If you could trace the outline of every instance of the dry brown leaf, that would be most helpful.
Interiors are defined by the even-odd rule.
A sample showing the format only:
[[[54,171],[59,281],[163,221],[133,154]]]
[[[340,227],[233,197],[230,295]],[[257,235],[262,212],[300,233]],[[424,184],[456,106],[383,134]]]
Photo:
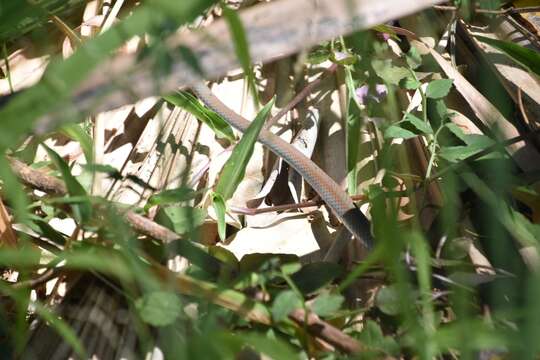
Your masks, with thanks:
[[[308,215],[294,213],[283,213],[273,216],[272,221],[263,226],[261,223],[258,227],[253,226],[244,228],[229,238],[226,245],[220,245],[230,251],[239,259],[248,254],[260,253],[271,254],[291,254],[299,256],[304,256],[318,251],[321,247],[315,234]],[[252,217],[257,217],[261,215],[256,215]],[[266,220],[269,216],[264,216]]]
[[[8,246],[13,247],[17,246],[18,241],[14,231],[13,232],[12,226],[11,219],[1,199],[0,200],[0,246],[4,246],[4,245]]]
[[[22,49],[12,53],[8,58],[11,80],[13,91],[18,91],[33,85],[40,80],[48,64],[50,56],[49,55],[45,55],[37,57],[33,57]],[[4,79],[0,79],[0,96],[9,94],[11,91],[8,78],[7,77]],[[7,73],[6,66],[2,60],[2,72]]]
[[[486,30],[470,27],[466,27],[469,38],[486,60],[492,67],[510,96],[516,104],[518,101],[518,88],[522,91],[524,96],[524,100],[527,109],[535,119],[540,118],[540,84],[537,77],[529,71],[522,68],[500,51],[489,45],[479,41],[474,37],[478,35],[498,40],[505,40],[498,35],[498,33],[504,34],[506,30],[511,30],[511,24],[506,21],[498,25],[494,34]]]

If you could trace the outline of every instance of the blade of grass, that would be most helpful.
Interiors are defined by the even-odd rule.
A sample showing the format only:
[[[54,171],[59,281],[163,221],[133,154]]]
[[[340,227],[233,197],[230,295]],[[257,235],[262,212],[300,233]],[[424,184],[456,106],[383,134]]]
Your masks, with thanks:
[[[232,129],[228,123],[223,120],[220,116],[211,110],[203,106],[191,93],[184,91],[178,91],[177,93],[164,96],[163,99],[172,105],[180,107],[192,114],[198,119],[210,127],[216,134],[219,138],[223,138],[232,141],[236,140]]]
[[[68,120],[73,121],[82,117],[68,101],[70,95],[84,79],[117,48],[136,35],[140,35],[153,30],[169,20],[177,27],[194,19],[203,11],[216,1],[210,0],[188,0],[180,2],[169,0],[153,0],[135,10],[132,15],[112,27],[107,31],[93,39],[86,42],[70,57],[63,62],[59,57],[53,60],[39,83],[13,99],[0,112],[2,120],[2,128],[0,132],[0,150],[4,150],[15,145],[20,139],[22,135],[31,130],[36,119],[55,110],[62,109],[61,113],[55,114],[55,118],[48,119],[56,125]],[[36,131],[42,131],[51,126],[45,120]],[[99,97],[106,95],[107,91],[102,91]]]
[[[361,141],[360,137],[361,117],[361,112],[355,98],[356,94],[351,71],[349,67],[345,65],[344,69],[345,75],[345,81],[347,89],[347,102],[346,125],[346,148],[347,170],[348,174],[347,178],[348,186],[348,191],[350,195],[357,195],[358,173],[358,154]]]
[[[51,160],[61,173],[65,183],[69,195],[72,196],[77,197],[81,200],[77,204],[71,205],[76,219],[80,222],[86,222],[90,219],[92,211],[91,205],[86,192],[82,186],[72,174],[67,163],[53,150],[43,143],[42,144]]]
[[[538,76],[540,76],[540,55],[538,52],[516,44],[512,42],[504,41],[482,36],[474,36],[479,40],[501,51],[509,57],[518,63],[526,68],[530,71],[534,72]]]
[[[423,354],[423,358],[428,359],[434,358],[437,354],[437,347],[434,338],[436,333],[435,316],[432,301],[432,294],[430,258],[429,249],[424,238],[418,233],[412,233],[410,236],[410,241],[415,258],[417,267],[417,275],[420,292],[421,307],[424,341],[418,343],[419,352]]]
[[[92,139],[88,133],[83,129],[81,125],[77,124],[69,124],[64,126],[63,126],[61,130],[65,135],[69,137],[75,141],[79,142],[85,156],[86,161],[87,165],[93,163],[93,143]]]
[[[256,108],[259,103],[258,93],[256,87],[255,78],[251,64],[251,58],[246,33],[243,24],[236,11],[223,4],[223,14],[228,24],[232,37],[237,57],[248,80],[249,88],[252,93]]]
[[[259,133],[264,125],[266,119],[270,113],[275,99],[271,99],[258,114],[252,123],[242,137],[240,141],[235,147],[230,157],[224,166],[213,194],[214,202],[217,212],[219,216],[218,221],[219,236],[223,240],[225,236],[225,211],[224,213],[225,202],[233,196],[234,192],[244,177],[247,164],[253,153],[254,146],[257,140]]]

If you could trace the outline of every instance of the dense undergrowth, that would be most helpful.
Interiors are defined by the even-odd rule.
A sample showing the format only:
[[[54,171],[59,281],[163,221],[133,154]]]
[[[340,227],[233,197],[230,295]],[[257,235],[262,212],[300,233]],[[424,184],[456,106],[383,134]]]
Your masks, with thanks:
[[[540,103],[539,7],[534,1],[417,1],[320,1],[316,7],[296,0],[255,1],[167,0],[129,1],[0,1],[0,190],[0,262],[4,271],[0,287],[1,358],[223,358],[496,359],[536,359],[539,353],[540,315],[539,239]],[[255,142],[262,128],[275,132],[309,157],[347,191],[370,220],[374,243],[372,250],[351,239],[344,252],[332,250],[331,242],[348,232],[297,172]],[[206,107],[188,87],[203,79],[211,82],[218,97],[253,122],[244,135],[233,130],[223,117]]]

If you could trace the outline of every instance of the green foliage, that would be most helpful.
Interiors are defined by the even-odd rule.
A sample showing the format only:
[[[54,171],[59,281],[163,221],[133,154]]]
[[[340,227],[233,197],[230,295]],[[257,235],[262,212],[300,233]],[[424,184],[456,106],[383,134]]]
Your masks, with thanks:
[[[196,227],[201,225],[206,217],[206,210],[197,208],[174,206],[167,206],[160,208],[156,215],[156,221],[160,224],[172,230],[178,234],[183,234]]]
[[[310,309],[319,316],[324,317],[335,315],[338,310],[342,307],[344,301],[344,297],[338,294],[333,294],[325,293],[318,296],[313,303]]]
[[[170,325],[176,322],[182,311],[182,303],[177,294],[163,291],[157,291],[145,294],[143,297],[136,300],[135,305],[143,321],[153,326],[160,327]]]
[[[276,322],[280,322],[284,320],[288,317],[289,313],[298,308],[302,306],[302,301],[294,291],[290,290],[286,290],[279,293],[274,300],[271,309],[273,320]]]
[[[385,353],[389,355],[397,355],[399,352],[399,345],[392,337],[388,336],[384,336],[380,327],[377,323],[371,320],[366,320],[365,327],[361,333],[360,332],[359,338],[367,347],[372,349],[376,349]]]
[[[91,217],[92,209],[86,192],[82,186],[73,175],[72,175],[67,163],[55,152],[47,146],[43,144],[51,160],[61,173],[66,185],[67,190],[70,196],[79,198],[80,202],[73,205],[72,206],[76,219],[80,222],[87,223]]]
[[[346,354],[326,353],[310,326],[296,324],[288,317],[293,310],[311,311],[360,342],[363,350],[357,358],[472,358],[493,353],[508,358],[535,359],[540,350],[536,337],[539,330],[540,308],[536,300],[540,294],[535,253],[540,235],[540,208],[536,173],[528,170],[517,172],[509,161],[521,153],[508,154],[496,136],[501,129],[488,129],[483,135],[466,133],[452,113],[456,100],[445,102],[454,84],[459,92],[459,81],[449,79],[403,35],[403,30],[383,23],[374,29],[317,45],[306,54],[297,56],[293,79],[316,68],[298,65],[332,63],[338,65],[337,78],[347,90],[341,92],[345,155],[348,191],[354,195],[368,181],[371,185],[364,189],[377,245],[368,255],[343,264],[307,261],[295,255],[250,254],[238,260],[232,251],[199,240],[211,198],[218,220],[217,228],[220,239],[226,236],[227,203],[242,180],[256,140],[273,105],[273,99],[263,108],[236,146],[212,193],[205,182],[191,189],[183,183],[176,188],[153,193],[142,209],[130,206],[128,214],[144,213],[179,236],[163,243],[152,237],[163,228],[137,233],[125,223],[128,206],[88,195],[83,178],[73,176],[70,164],[49,147],[43,145],[51,161],[32,165],[62,178],[68,194],[58,198],[21,187],[5,156],[0,157],[2,209],[14,217],[1,217],[2,225],[14,225],[17,247],[0,246],[0,265],[7,270],[0,292],[14,301],[16,310],[1,313],[2,325],[16,317],[7,335],[18,350],[24,347],[29,318],[41,318],[83,359],[87,355],[77,327],[70,328],[68,317],[59,317],[45,305],[40,285],[33,284],[47,270],[60,274],[81,272],[102,278],[117,293],[127,299],[138,320],[135,335],[142,348],[160,347],[166,358],[239,357],[256,352],[275,359],[312,358],[342,358]],[[54,56],[41,81],[0,106],[0,150],[7,155],[33,161],[37,146],[57,131],[80,144],[86,159],[83,176],[98,171],[117,181],[128,179],[146,191],[155,189],[143,180],[106,164],[94,164],[92,139],[87,129],[78,124],[98,102],[80,110],[72,107],[71,96],[126,40],[145,33],[149,42],[138,60],[151,63],[156,73],[156,91],[160,80],[167,77],[178,55],[187,65],[185,69],[204,76],[194,52],[183,45],[170,52],[168,36],[200,16],[215,0],[149,0],[132,8],[108,31],[82,43],[66,61]],[[0,1],[0,40],[7,52],[24,36],[47,31],[49,15],[58,14],[69,27],[71,14],[80,15],[81,1],[40,0],[21,4]],[[237,140],[231,128],[220,115],[206,108],[187,90],[164,96],[164,100],[189,112],[214,131],[222,146]],[[236,11],[221,3],[238,61],[253,93],[259,81],[252,68],[247,32]],[[534,74],[539,76],[539,54],[512,43],[477,37],[481,41],[495,47]],[[177,274],[164,270],[163,264],[180,256],[189,264]],[[475,15],[473,1],[459,1],[459,15],[466,19]],[[54,222],[73,217],[78,228],[68,234]],[[389,36],[407,53],[391,52],[386,40]],[[316,94],[305,103],[310,106],[324,97]],[[427,159],[411,156],[418,146]],[[40,298],[35,301],[30,298],[31,287]],[[365,170],[373,170],[373,178],[367,179]],[[18,279],[14,284],[10,271],[16,271]],[[285,234],[289,241],[297,241],[294,234]],[[22,137],[37,133],[30,141]],[[366,143],[364,133],[373,137]],[[410,97],[417,102],[408,107]]]
[[[264,108],[258,114],[239,142],[235,147],[230,157],[221,171],[219,179],[214,191],[213,198],[214,205],[218,218],[219,234],[222,241],[225,237],[225,213],[226,209],[225,202],[233,196],[234,192],[244,177],[246,166],[253,153],[254,146],[257,140],[259,133],[263,127],[266,119],[275,101],[272,100],[264,106]]]
[[[168,102],[174,105],[182,108],[192,114],[212,129],[218,137],[230,140],[231,141],[235,140],[234,134],[229,124],[222,119],[218,114],[200,104],[200,103],[190,92],[180,91],[175,94],[164,96],[164,99]]]
[[[535,51],[519,45],[507,41],[503,41],[482,36],[476,36],[477,39],[492,46],[501,51],[515,61],[530,71],[534,73],[538,76],[540,76],[540,54]]]
[[[159,24],[167,20],[173,21],[177,26],[192,20],[214,2],[210,0],[191,0],[178,3],[171,0],[154,0],[145,5],[138,8],[133,14],[102,34],[88,41],[82,46],[70,57],[63,61],[58,58],[53,60],[39,83],[13,99],[4,108],[0,109],[0,116],[3,120],[4,131],[0,132],[0,149],[7,149],[17,144],[21,136],[33,128],[34,121],[39,118],[56,110],[62,109],[61,114],[57,112],[55,121],[47,130],[55,129],[65,118],[71,121],[81,120],[82,116],[74,109],[68,105],[67,100],[81,82],[118,47],[134,36],[142,34],[151,30]]]
[[[44,28],[49,20],[50,15],[58,15],[65,16],[76,11],[80,11],[85,2],[81,0],[72,0],[68,1],[62,0],[41,0],[30,2],[16,2],[8,0],[2,0],[0,3],[0,14],[2,21],[0,21],[0,43],[9,42],[15,40],[19,37],[37,28]],[[46,30],[42,29],[43,33]]]
[[[80,144],[85,156],[87,163],[93,163],[94,154],[93,143],[92,139],[89,134],[85,131],[81,125],[77,124],[69,124],[62,127],[62,132],[69,137]]]
[[[394,85],[398,85],[402,79],[406,78],[410,73],[408,69],[404,67],[398,66],[393,65],[391,59],[385,60],[373,60],[372,63],[373,68],[378,76],[387,83]]]
[[[438,79],[440,80],[435,80],[429,83],[426,92],[426,97],[434,99],[440,99],[448,95],[453,83],[453,81],[449,79]]]
[[[258,104],[258,94],[255,82],[255,77],[252,68],[249,47],[244,27],[236,11],[233,10],[224,4],[222,7],[224,16],[229,26],[229,29],[231,33],[237,57],[247,79],[248,83],[256,104]]]

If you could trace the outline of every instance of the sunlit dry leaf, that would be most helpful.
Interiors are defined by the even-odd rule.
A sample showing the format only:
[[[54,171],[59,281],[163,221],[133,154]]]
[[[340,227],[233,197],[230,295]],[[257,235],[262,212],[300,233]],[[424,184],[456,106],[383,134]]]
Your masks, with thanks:
[[[319,250],[319,246],[312,229],[311,224],[307,216],[302,214],[296,214],[284,213],[274,217],[273,222],[269,223],[265,226],[253,227],[246,227],[227,239],[227,245],[222,245],[240,259],[247,254],[261,253],[270,254],[291,254],[299,256],[303,256]]]
[[[519,66],[509,58],[505,57],[501,51],[484,42],[478,41],[477,35],[488,37],[497,40],[501,40],[497,33],[492,33],[485,30],[469,27],[468,26],[466,34],[470,34],[470,38],[472,42],[491,66],[501,79],[503,85],[514,102],[518,103],[518,88],[522,91],[527,110],[532,116],[537,118],[540,114],[540,84],[537,77],[527,70]],[[499,33],[504,33],[504,30],[512,25],[506,21],[499,25],[497,29]]]
[[[22,49],[17,51],[16,51],[8,57],[10,72],[12,86],[14,91],[17,91],[33,85],[38,82],[41,78],[49,61],[49,55],[45,55],[38,57],[32,57]],[[11,91],[8,79],[6,78],[0,80],[0,95],[5,95],[10,93]],[[5,65],[1,67],[5,73],[7,73]]]

